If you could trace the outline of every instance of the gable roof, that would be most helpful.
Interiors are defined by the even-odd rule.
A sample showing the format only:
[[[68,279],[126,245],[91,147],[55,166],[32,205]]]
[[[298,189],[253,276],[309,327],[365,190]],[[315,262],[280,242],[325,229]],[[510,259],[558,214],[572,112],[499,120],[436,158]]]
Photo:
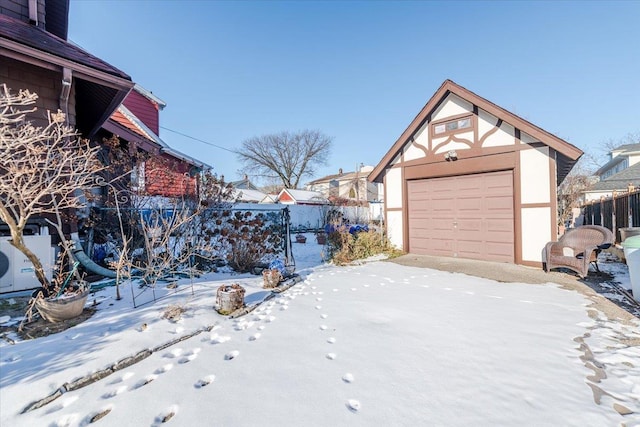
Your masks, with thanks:
[[[138,138],[142,138],[155,144],[159,147],[159,151],[163,152],[194,166],[201,168],[212,168],[205,163],[195,159],[172,148],[167,144],[128,109],[124,105],[120,105],[116,111],[110,118],[111,126],[107,125],[104,126],[105,129],[115,134],[120,135],[117,128],[113,126],[113,121],[130,132],[125,139],[138,141]]]
[[[76,128],[86,137],[92,137],[108,119],[113,112],[124,99],[134,85],[129,75],[61,38],[38,27],[0,13],[0,56],[11,58],[21,62],[44,68],[61,70],[66,69],[71,70],[76,89]]]
[[[320,192],[314,191],[303,190],[293,189],[282,189],[277,198],[279,200],[285,192],[293,201],[297,203],[320,204],[325,204],[329,202]]]
[[[640,154],[640,143],[633,144],[628,144],[622,145],[610,151],[611,159],[605,164],[598,169],[594,174],[599,176],[619,163],[620,163],[631,154]],[[616,153],[615,157],[612,153]]]
[[[374,169],[369,176],[370,181],[380,182],[384,170],[400,152],[404,146],[422,126],[430,115],[446,98],[450,93],[454,94],[520,130],[532,136],[558,152],[557,164],[558,184],[563,180],[583,153],[580,149],[558,137],[534,125],[528,121],[510,112],[448,79],[440,87],[400,136]]]
[[[76,64],[85,66],[121,79],[131,80],[130,76],[99,58],[85,51],[79,47],[61,38],[38,27],[6,15],[0,14],[0,46],[9,48],[12,45],[19,44],[54,56],[61,60],[66,60]]]
[[[597,192],[619,190],[626,190],[629,184],[633,184],[636,188],[640,188],[640,162],[633,165],[611,176],[604,180],[602,180],[593,185],[590,189],[584,192]]]
[[[348,172],[329,175],[309,182],[308,185],[318,184],[328,182],[335,180],[340,181],[360,179],[367,178],[372,171],[361,172],[357,172],[353,171],[352,172]]]

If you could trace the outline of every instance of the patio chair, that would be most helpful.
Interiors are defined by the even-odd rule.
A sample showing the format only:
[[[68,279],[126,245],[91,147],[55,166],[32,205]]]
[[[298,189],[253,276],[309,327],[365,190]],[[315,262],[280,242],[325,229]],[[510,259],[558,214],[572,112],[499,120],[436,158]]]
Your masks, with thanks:
[[[608,229],[604,227],[596,225],[586,225],[569,230],[556,241],[547,243],[543,252],[543,266],[546,272],[556,268],[566,268],[576,272],[582,279],[588,275],[590,263],[594,263],[595,271],[600,272],[597,262],[597,257],[602,250],[611,246],[614,242],[614,237],[612,232]]]

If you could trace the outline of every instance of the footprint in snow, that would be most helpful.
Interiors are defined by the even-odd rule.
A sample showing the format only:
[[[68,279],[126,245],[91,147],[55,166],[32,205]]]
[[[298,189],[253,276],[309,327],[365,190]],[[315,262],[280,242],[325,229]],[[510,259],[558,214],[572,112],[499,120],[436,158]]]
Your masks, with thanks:
[[[327,328],[327,326],[325,325],[320,325],[319,329],[322,330],[326,330]]]
[[[328,353],[327,355],[326,353],[326,358],[330,360],[335,360],[337,356],[335,353]]]
[[[165,373],[169,371],[173,368],[173,364],[169,363],[168,363],[159,368],[155,371],[155,374],[161,374]]]
[[[155,418],[155,423],[154,425],[164,424],[170,420],[177,414],[178,410],[178,406],[176,405],[172,405],[163,413],[159,415]]]
[[[351,288],[352,291],[357,291],[357,288]]]
[[[132,391],[140,388],[148,384],[153,381],[157,378],[157,375],[149,375],[137,383],[133,386]]]
[[[347,373],[343,375],[342,380],[347,383],[351,383],[354,381],[354,377],[351,373]]]
[[[347,408],[351,411],[353,412],[357,412],[361,409],[361,405],[359,401],[354,399],[349,399],[346,404]]]
[[[127,372],[120,377],[115,379],[110,383],[111,385],[123,382],[127,380],[135,375],[133,372]],[[166,354],[165,357],[167,357]]]
[[[316,301],[320,302],[321,300],[322,302],[322,298],[318,297],[317,299],[316,297]]]
[[[319,316],[323,319],[325,319],[329,316],[326,314],[322,314]]]
[[[114,397],[126,391],[129,388],[125,385],[118,387],[114,390],[110,392],[106,393],[101,397],[104,399],[109,399]]]
[[[284,305],[279,309],[282,311],[284,311],[288,309],[288,305]]]
[[[184,332],[185,328],[181,326],[177,326],[174,331],[174,334],[182,334],[180,333]]]
[[[261,336],[261,334],[260,333],[257,333],[253,334],[253,335],[249,337],[249,341],[254,341],[260,338]]]
[[[314,307],[316,308],[315,309],[319,310],[322,309],[322,306],[318,305]]]
[[[335,289],[334,287],[333,292],[337,292],[340,290],[336,288]]]
[[[194,349],[190,352],[184,355],[186,356],[178,360],[178,363],[183,364],[187,363],[197,358],[198,354],[200,350],[201,349],[198,348]]]
[[[270,323],[276,320],[276,317],[274,316],[269,316],[266,320],[265,318],[265,322]]]
[[[198,380],[194,385],[195,388],[199,389],[208,385],[214,381],[216,376],[212,374],[204,377]]]
[[[214,344],[220,344],[229,341],[231,338],[228,336],[216,336],[211,339],[211,343]]]
[[[234,351],[228,352],[224,357],[225,360],[231,360],[235,358],[239,355],[239,351],[235,350]]]
[[[164,357],[169,358],[174,358],[178,357],[183,353],[183,349],[181,348],[175,348],[168,352],[169,353],[164,354]]]
[[[332,344],[336,342],[336,339],[333,337],[331,337],[327,339],[327,343],[328,343]]]
[[[112,411],[113,407],[113,406],[110,405],[105,407],[101,410],[90,415],[86,417],[84,423],[83,421],[82,425],[92,424],[98,421],[106,416]]]
[[[256,328],[261,331],[265,329],[265,326],[263,325],[261,325]]]

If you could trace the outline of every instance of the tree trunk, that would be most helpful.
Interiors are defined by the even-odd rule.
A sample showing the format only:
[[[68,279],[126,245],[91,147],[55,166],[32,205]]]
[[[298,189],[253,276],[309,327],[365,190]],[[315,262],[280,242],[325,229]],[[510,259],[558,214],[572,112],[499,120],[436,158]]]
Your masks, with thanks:
[[[36,277],[43,287],[49,287],[49,282],[45,274],[44,269],[41,262],[37,256],[25,245],[22,233],[16,233],[12,228],[11,233],[12,239],[9,241],[12,245],[26,256],[33,265]]]

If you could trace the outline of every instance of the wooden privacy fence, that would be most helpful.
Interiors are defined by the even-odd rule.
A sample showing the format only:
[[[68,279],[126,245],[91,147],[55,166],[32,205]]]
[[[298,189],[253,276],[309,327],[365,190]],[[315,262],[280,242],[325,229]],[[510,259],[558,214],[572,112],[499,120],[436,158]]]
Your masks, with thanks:
[[[612,197],[590,202],[582,206],[582,213],[584,216],[584,224],[600,225],[609,229],[613,232],[617,242],[621,241],[619,230],[624,228],[635,227],[640,227],[640,189],[626,193],[614,193]]]

